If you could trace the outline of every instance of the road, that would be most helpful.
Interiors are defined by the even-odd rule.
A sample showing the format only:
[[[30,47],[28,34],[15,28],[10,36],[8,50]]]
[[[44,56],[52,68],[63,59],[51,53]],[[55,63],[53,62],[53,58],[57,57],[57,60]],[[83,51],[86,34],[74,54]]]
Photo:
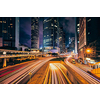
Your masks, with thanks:
[[[100,80],[99,80],[86,72],[81,69],[77,67],[73,64],[72,64],[68,61],[70,57],[68,57],[65,61],[66,64],[75,71],[87,81],[91,84],[100,84]]]
[[[44,82],[44,84],[71,84],[70,80],[67,78],[66,73],[65,73],[67,69],[66,70],[65,66],[60,63],[50,63],[49,66],[46,76]]]
[[[36,60],[32,62],[20,64],[16,66],[13,66],[13,67],[2,70],[0,70],[0,84],[23,84],[28,82],[30,78],[31,77],[43,66],[46,62],[53,58],[54,57],[47,57],[49,58],[45,58],[38,60]]]

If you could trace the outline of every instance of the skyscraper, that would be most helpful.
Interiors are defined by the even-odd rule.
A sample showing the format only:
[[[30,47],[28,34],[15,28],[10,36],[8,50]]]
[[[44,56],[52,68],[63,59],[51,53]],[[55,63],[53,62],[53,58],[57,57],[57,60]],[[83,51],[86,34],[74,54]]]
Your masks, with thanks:
[[[43,25],[43,43],[44,51],[48,51],[52,49],[54,49],[58,50],[59,48],[59,22],[57,17],[46,17],[48,18],[44,18]]]
[[[79,17],[76,17],[75,20],[75,30],[76,28],[75,33],[75,53],[77,54],[78,53],[79,43]]]
[[[63,30],[63,27],[59,27],[59,43],[60,53],[64,53],[66,51],[65,48],[65,34]]]
[[[14,18],[16,17],[0,17],[0,48],[3,48],[7,49],[5,48],[10,49],[18,49],[19,47],[19,18],[18,17]]]
[[[39,18],[37,17],[31,17],[31,48],[35,49],[39,49]]]
[[[100,25],[99,26],[100,22],[100,18],[98,17],[80,17],[79,20],[79,26],[80,24],[79,29],[79,57],[83,59],[84,61],[86,57],[92,58],[96,58],[100,56],[100,47],[99,49],[100,45],[100,38],[99,40],[100,34],[100,27],[99,29]],[[88,49],[92,52],[87,53],[87,49]]]

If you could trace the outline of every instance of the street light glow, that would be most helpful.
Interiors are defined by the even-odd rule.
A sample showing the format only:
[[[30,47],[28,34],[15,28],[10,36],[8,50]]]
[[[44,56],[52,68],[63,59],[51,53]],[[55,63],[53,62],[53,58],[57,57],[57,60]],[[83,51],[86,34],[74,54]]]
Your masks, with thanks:
[[[89,49],[87,49],[86,52],[89,53],[92,51]]]

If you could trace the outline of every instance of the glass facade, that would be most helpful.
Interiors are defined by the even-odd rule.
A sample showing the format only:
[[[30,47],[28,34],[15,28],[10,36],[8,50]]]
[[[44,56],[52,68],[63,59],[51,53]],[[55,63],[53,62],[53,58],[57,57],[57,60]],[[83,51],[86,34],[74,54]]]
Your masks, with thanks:
[[[59,48],[59,22],[57,17],[46,17],[48,18],[44,18],[43,25],[43,43],[44,49],[57,49],[58,46]]]
[[[63,31],[63,27],[59,27],[59,43],[60,53],[64,53],[65,51],[65,33]]]
[[[39,49],[39,18],[37,17],[32,17],[31,20],[31,48],[38,49]]]
[[[15,17],[0,17],[0,38],[2,38],[2,45],[0,46],[7,47],[15,47]]]

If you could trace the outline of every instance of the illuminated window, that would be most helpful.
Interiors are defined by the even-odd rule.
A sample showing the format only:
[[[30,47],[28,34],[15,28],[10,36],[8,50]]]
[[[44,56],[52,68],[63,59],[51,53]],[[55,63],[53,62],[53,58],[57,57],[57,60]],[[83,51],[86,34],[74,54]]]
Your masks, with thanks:
[[[9,25],[14,25],[12,23]]]
[[[53,21],[56,23],[56,20]]]
[[[52,26],[53,26],[52,22],[51,25]]]
[[[79,32],[79,29],[76,31]]]
[[[7,31],[5,30],[3,30],[2,33],[7,33]]]
[[[55,27],[57,27],[56,24]]]
[[[44,40],[47,42],[49,42],[49,39]]]
[[[1,21],[0,21],[1,24],[3,22]]]
[[[87,22],[91,21],[91,19],[88,19]]]
[[[45,27],[45,29],[48,29],[48,27]]]
[[[4,46],[8,46],[8,44],[4,44]]]
[[[90,32],[87,33],[90,34]]]
[[[53,36],[53,34],[50,35]]]
[[[79,41],[78,42],[79,44]]]
[[[6,23],[6,21],[3,21],[3,23]]]
[[[13,28],[13,26],[10,27]]]
[[[31,29],[34,30],[34,26],[31,26]]]
[[[79,24],[76,25],[79,26]]]
[[[52,41],[52,38],[50,38],[50,41]]]

